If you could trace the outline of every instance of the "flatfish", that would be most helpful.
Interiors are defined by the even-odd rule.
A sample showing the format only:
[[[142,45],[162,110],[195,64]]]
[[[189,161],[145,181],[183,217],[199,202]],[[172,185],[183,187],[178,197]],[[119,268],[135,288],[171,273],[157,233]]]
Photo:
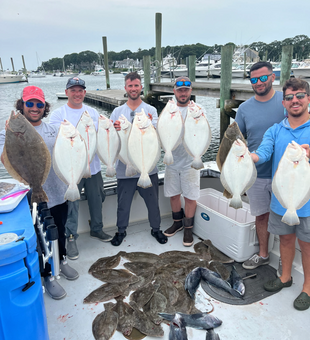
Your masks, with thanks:
[[[134,324],[134,320],[133,316],[134,310],[125,302],[124,301],[125,296],[119,296],[115,298],[117,302],[115,306],[111,309],[118,314],[118,319],[117,330],[121,332],[124,336],[128,336],[131,334],[133,327]]]
[[[138,274],[139,281],[136,282],[129,285],[124,292],[124,295],[128,296],[131,291],[135,291],[140,288],[144,287],[150,283],[151,283],[154,277],[154,272],[150,271],[147,271],[143,273],[139,275]]]
[[[115,304],[109,303],[108,304],[104,304],[105,309],[106,310],[101,313],[97,315],[92,324],[92,329],[93,335],[96,340],[107,340],[111,339],[117,327],[118,321],[118,314],[111,309],[111,307]]]
[[[194,260],[199,260],[200,258],[198,254],[192,252],[186,251],[168,251],[160,254],[159,257],[164,259],[167,258],[169,259],[172,256],[176,256],[180,258],[182,258]]]
[[[155,271],[156,269],[148,262],[138,261],[140,262],[128,262],[124,263],[124,267],[130,271],[137,275],[143,274],[146,271]]]
[[[156,278],[155,283],[160,285],[158,291],[156,292],[160,293],[166,297],[167,303],[171,304],[171,305],[175,304],[179,296],[178,291],[174,284],[165,278],[161,277],[160,278]]]
[[[142,112],[136,113],[128,140],[128,156],[131,163],[140,173],[140,177],[138,181],[137,185],[143,188],[151,187],[152,185],[151,181],[149,177],[149,173],[154,169],[160,157],[161,148],[157,132],[149,119],[142,108]]]
[[[51,158],[50,153],[43,139],[35,129],[21,113],[16,114],[12,111],[7,127],[3,152],[4,161],[4,165],[9,174],[15,179],[20,182],[30,186],[33,190],[31,202],[32,203],[48,202],[48,198],[42,187],[46,180],[50,170],[51,164]]]
[[[197,254],[199,254],[200,258],[204,260],[209,261],[211,260],[211,255],[209,251],[208,246],[204,244],[204,243],[200,241],[194,245],[194,249]]]
[[[279,163],[272,182],[272,191],[282,206],[287,210],[282,218],[282,222],[291,226],[300,224],[300,222],[296,210],[300,209],[303,205],[309,201],[310,197],[310,173],[309,160],[306,156],[306,151],[298,144],[294,141],[289,143]]]
[[[121,148],[118,157],[121,161],[123,163],[127,166],[126,167],[125,175],[129,177],[134,176],[137,172],[130,162],[128,155],[128,139],[131,129],[132,125],[123,114],[119,118],[121,130],[117,131],[120,138],[121,144]]]
[[[87,167],[86,172],[83,177],[87,178],[91,177],[90,163],[91,163],[95,155],[97,148],[97,134],[95,126],[91,117],[87,111],[84,111],[76,127],[79,132],[83,138],[86,144],[87,150]]]
[[[159,285],[154,284],[150,283],[149,284],[143,287],[138,289],[130,295],[130,301],[135,301],[135,302],[139,308],[142,308],[152,297],[154,293],[158,290],[159,286]]]
[[[156,291],[148,303],[143,306],[143,310],[146,315],[156,324],[158,325],[162,322],[162,318],[158,315],[158,313],[165,310],[166,309],[167,301],[166,297],[162,294]]]
[[[124,290],[130,285],[128,284],[121,284],[117,285],[115,284],[105,283],[98,288],[93,291],[86,297],[84,299],[83,303],[88,304],[92,303],[105,302],[110,300],[117,296],[122,295],[124,294]]]
[[[173,163],[173,158],[172,151],[176,149],[178,145],[182,142],[182,138],[184,131],[184,124],[182,115],[176,104],[174,100],[169,100],[160,115],[157,124],[157,130],[162,147],[165,152],[163,160],[163,164],[169,165]]]
[[[53,164],[54,170],[57,175],[64,183],[68,185],[68,188],[64,196],[65,200],[75,201],[80,199],[80,195],[77,184],[79,183],[85,173],[87,165],[87,148],[84,140],[76,128],[68,121],[64,120],[61,124],[59,130],[53,150]]]
[[[119,253],[115,255],[98,259],[95,263],[92,264],[88,271],[90,274],[94,271],[104,270],[106,269],[110,269],[114,268],[118,266],[120,262],[120,255]]]
[[[95,271],[92,272],[92,276],[104,282],[110,283],[114,283],[118,284],[123,283],[128,283],[130,284],[139,281],[139,278],[128,271],[124,269],[103,269],[105,270]]]
[[[97,153],[101,161],[107,166],[106,173],[106,177],[112,177],[116,175],[115,165],[121,146],[120,138],[112,123],[110,119],[101,114],[100,114],[99,118],[97,136]]]
[[[245,143],[238,139],[233,144],[229,152],[223,165],[220,177],[220,180],[225,189],[233,196],[230,202],[229,206],[230,206],[236,209],[242,208],[242,201],[241,197],[254,183],[256,179],[257,175],[256,168]]]
[[[206,116],[201,108],[195,103],[192,100],[188,106],[187,115],[184,124],[184,131],[183,144],[188,154],[194,158],[191,167],[198,170],[204,168],[203,163],[201,159],[202,155],[206,152],[209,147],[211,140],[211,130]]]
[[[121,256],[129,261],[134,262],[146,262],[154,264],[160,261],[160,257],[157,255],[152,253],[146,252],[130,252],[132,253],[124,252],[120,252],[120,254]]]
[[[234,122],[230,125],[229,125],[225,132],[219,147],[216,158],[216,162],[220,172],[224,163],[233,143],[238,139],[242,140],[244,144],[246,144],[246,140],[245,140],[243,135],[239,128],[238,123]],[[232,195],[225,189],[223,193],[224,197],[228,198],[232,198]]]
[[[137,305],[134,301],[132,301],[128,304],[134,309],[134,327],[136,328],[142,333],[152,337],[160,337],[164,336],[164,332],[161,326],[157,325],[154,324],[144,313],[140,311],[138,306]]]
[[[212,244],[211,240],[204,240],[202,241],[208,248],[208,250],[211,256],[211,258],[213,261],[217,261],[226,264],[235,262],[234,261],[234,260],[223,253],[219,250]]]

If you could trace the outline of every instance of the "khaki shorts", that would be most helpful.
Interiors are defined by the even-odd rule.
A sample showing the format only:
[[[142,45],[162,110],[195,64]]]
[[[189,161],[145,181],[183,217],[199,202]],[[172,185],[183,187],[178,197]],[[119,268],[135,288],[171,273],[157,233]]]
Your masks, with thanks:
[[[247,191],[248,199],[249,197],[251,215],[254,216],[259,216],[269,212],[270,211],[270,207],[272,191],[271,185],[273,180],[269,179],[257,178],[255,182],[251,188]]]
[[[296,236],[299,240],[310,243],[310,217],[299,217],[300,223],[299,225],[290,226],[285,223],[284,224],[281,220],[283,216],[281,216],[275,213],[271,210],[270,212],[268,224],[268,231],[273,234],[276,235],[281,235],[296,234]]]
[[[166,167],[165,173],[164,188],[164,193],[165,197],[171,197],[182,194],[186,198],[193,200],[197,200],[200,196],[200,171],[192,168],[187,169],[179,171]]]

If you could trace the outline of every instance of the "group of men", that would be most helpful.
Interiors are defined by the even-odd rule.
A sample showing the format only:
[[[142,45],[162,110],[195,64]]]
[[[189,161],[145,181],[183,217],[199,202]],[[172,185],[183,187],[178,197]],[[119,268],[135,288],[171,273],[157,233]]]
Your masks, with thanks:
[[[310,307],[310,203],[306,204],[299,215],[301,222],[298,226],[289,227],[281,222],[283,210],[273,194],[271,188],[272,177],[289,140],[294,140],[305,147],[309,157],[310,129],[308,106],[310,102],[309,84],[299,79],[288,80],[283,88],[283,94],[273,89],[274,75],[271,64],[267,62],[258,62],[250,69],[250,80],[255,96],[240,105],[236,117],[236,121],[247,140],[253,161],[257,163],[257,180],[247,193],[250,203],[251,214],[256,218],[256,227],[259,243],[259,252],[243,263],[243,268],[252,269],[269,263],[268,245],[269,233],[280,235],[280,259],[277,279],[266,283],[265,290],[278,291],[292,284],[291,270],[294,257],[296,235],[300,245],[305,279],[302,292],[294,302],[295,309],[303,310]],[[163,232],[159,229],[161,221],[158,198],[158,171],[156,167],[150,174],[152,186],[146,189],[137,186],[139,176],[125,177],[125,164],[118,160],[116,166],[117,188],[117,232],[113,237],[102,231],[102,203],[105,198],[99,160],[97,154],[91,164],[91,178],[82,179],[78,186],[81,191],[83,187],[88,200],[90,216],[90,236],[118,247],[123,242],[129,222],[131,203],[137,189],[147,207],[152,236],[161,244],[167,243],[167,238],[184,229],[183,242],[184,246],[190,246],[194,243],[192,231],[194,224],[194,217],[200,190],[200,172],[191,168],[192,159],[181,143],[173,152],[174,164],[165,167],[164,195],[170,198],[173,222],[172,226]],[[49,114],[50,106],[46,101],[42,90],[34,86],[25,87],[21,97],[16,104],[16,109],[25,116],[43,138],[51,153],[56,138],[58,129],[62,121],[66,119],[76,126],[85,109],[90,114],[97,130],[99,116],[97,111],[83,103],[86,91],[85,81],[77,77],[69,79],[66,86],[67,104],[52,112],[48,125],[41,120]],[[60,242],[61,274],[70,280],[78,279],[78,272],[68,265],[66,257],[74,261],[80,256],[76,242],[78,221],[79,202],[64,202],[63,196],[67,186],[59,180],[52,168],[44,187],[50,200],[48,204],[59,230]],[[140,75],[132,71],[125,78],[125,90],[128,96],[128,102],[113,111],[110,118],[113,122],[116,130],[120,130],[119,116],[123,115],[132,123],[136,112],[145,111],[156,129],[158,117],[156,109],[142,101],[140,96],[142,88]],[[192,86],[190,79],[186,77],[178,77],[174,84],[174,93],[178,107],[185,120],[188,107],[191,98]],[[43,276],[46,290],[53,299],[62,299],[67,294],[50,274],[48,265]],[[0,133],[0,146],[3,150],[5,134],[5,129]],[[181,194],[185,202],[184,211],[181,205]],[[272,158],[273,152],[277,152],[277,156]],[[286,119],[283,113],[286,108]]]

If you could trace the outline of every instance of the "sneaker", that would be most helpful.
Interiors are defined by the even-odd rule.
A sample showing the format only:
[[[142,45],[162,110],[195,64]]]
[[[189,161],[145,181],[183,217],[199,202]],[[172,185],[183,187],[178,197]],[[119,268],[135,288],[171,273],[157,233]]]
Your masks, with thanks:
[[[168,237],[174,236],[177,232],[182,230],[183,228],[183,222],[182,220],[180,221],[174,221],[173,225],[169,228],[166,230],[165,230],[163,234]]]
[[[152,228],[151,232],[151,235],[156,238],[156,239],[160,244],[164,244],[167,243],[168,239],[167,238],[162,232],[161,230],[155,231]]]
[[[282,276],[282,261],[280,256],[279,258],[279,263],[277,271],[277,276],[280,277]]]
[[[53,276],[46,276],[48,277],[44,277],[44,283],[45,289],[49,296],[54,299],[59,300],[65,297],[67,294],[66,292],[61,285],[57,282]]]
[[[126,231],[123,232],[125,233],[118,233],[117,231],[111,242],[112,245],[115,246],[119,246],[122,242],[123,240],[126,236]]]
[[[254,254],[250,259],[246,261],[242,264],[243,268],[248,269],[254,269],[262,265],[266,265],[269,264],[269,255],[268,258],[264,259],[260,256],[258,254]]]
[[[184,229],[183,244],[185,246],[193,246],[191,245],[195,242],[194,241],[192,233],[192,228],[186,228]]]
[[[104,242],[108,242],[112,240],[112,236],[109,235],[105,233],[101,230],[97,231],[90,231],[90,236],[93,238],[99,239],[99,240]]]
[[[67,245],[66,250],[67,258],[71,260],[75,260],[78,259],[79,255],[79,252],[76,243],[76,241],[73,235],[70,235],[69,239],[68,237],[67,240]]]
[[[60,275],[65,277],[66,279],[71,280],[76,280],[79,276],[78,272],[76,270],[69,266],[69,265],[66,260],[67,259],[65,259],[60,262]]]

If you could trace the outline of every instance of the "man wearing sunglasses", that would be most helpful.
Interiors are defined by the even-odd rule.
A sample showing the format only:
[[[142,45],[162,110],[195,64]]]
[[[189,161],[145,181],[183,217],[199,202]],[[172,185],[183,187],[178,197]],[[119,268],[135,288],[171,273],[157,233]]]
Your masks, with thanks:
[[[130,177],[125,176],[126,165],[117,159],[116,167],[118,208],[117,209],[117,224],[118,230],[110,243],[114,246],[119,246],[126,236],[126,231],[129,221],[130,211],[131,205],[135,191],[137,190],[144,201],[148,210],[149,222],[152,229],[150,234],[161,244],[166,244],[167,238],[160,229],[161,218],[160,217],[158,191],[158,171],[156,166],[149,175],[153,186],[146,188],[142,188],[136,185],[141,174]],[[142,108],[148,115],[156,129],[158,115],[155,108],[145,103],[140,97],[142,88],[140,75],[136,72],[131,72],[125,76],[125,90],[128,96],[128,102],[113,110],[110,119],[114,122],[114,126],[118,132],[121,128],[119,118],[123,114],[131,123],[136,112],[141,112]]]
[[[170,197],[170,202],[172,210],[172,217],[174,221],[173,225],[164,232],[165,235],[169,237],[174,235],[184,227],[183,246],[190,246],[194,243],[192,231],[197,203],[196,202],[200,195],[200,171],[193,169],[191,166],[193,159],[186,151],[182,143],[172,152],[174,161],[172,165],[166,165],[165,173],[164,194],[166,197]],[[180,77],[175,80],[174,90],[174,94],[177,101],[177,105],[185,121],[192,91],[191,80],[187,77]],[[183,195],[185,203],[185,213],[181,207],[181,194]]]
[[[308,108],[310,101],[310,91],[308,82],[299,79],[290,79],[283,85],[283,105],[286,109],[288,118],[286,118],[278,124],[274,125],[266,131],[262,142],[255,153],[251,154],[253,161],[257,164],[262,164],[272,158],[272,176],[274,176],[280,161],[289,143],[294,141],[305,148],[308,158],[309,156],[310,132],[310,124]],[[278,292],[283,288],[290,287],[293,281],[291,274],[292,264],[294,259],[296,238],[297,238],[301,250],[302,262],[304,274],[304,282],[302,292],[294,301],[294,307],[298,310],[307,310],[310,306],[310,201],[307,201],[301,208],[296,211],[299,219],[299,224],[289,225],[281,221],[286,211],[273,193],[271,200],[270,213],[268,225],[268,231],[272,233],[280,236],[280,253],[282,261],[282,275],[274,280],[269,281],[264,284],[265,291]]]
[[[91,220],[90,225],[90,236],[104,242],[109,242],[113,237],[103,232],[102,211],[102,203],[105,198],[103,187],[103,181],[101,173],[101,166],[97,153],[90,165],[91,173],[91,178],[82,178],[78,186],[80,192],[83,188],[86,192]],[[96,130],[98,129],[98,124],[99,114],[95,109],[83,103],[86,92],[86,88],[85,81],[77,77],[73,77],[68,79],[65,92],[68,97],[68,102],[56,110],[52,112],[50,119],[50,123],[59,127],[64,118],[76,127],[84,111],[87,110],[93,120]],[[78,225],[79,201],[72,202],[68,201],[68,217],[66,225],[67,245],[67,255],[69,259],[74,260],[79,257],[79,253],[76,242],[78,235],[77,231]]]
[[[47,195],[49,200],[47,203],[56,225],[58,229],[59,239],[58,237],[60,265],[60,275],[69,280],[76,280],[79,276],[77,271],[69,266],[66,260],[66,248],[65,225],[67,218],[68,207],[64,197],[67,187],[58,177],[55,173],[52,166],[45,183],[43,184],[43,188]],[[41,120],[47,117],[50,111],[50,104],[45,101],[45,97],[43,91],[39,88],[35,86],[28,86],[23,89],[22,96],[15,104],[17,111],[23,114],[44,140],[52,156],[53,149],[56,139],[58,131],[57,127],[51,125]],[[58,300],[65,297],[66,293],[62,286],[51,275],[51,265],[46,263],[44,270],[41,274],[43,278],[46,291],[51,298]],[[5,129],[0,134],[0,146],[1,160],[3,163],[2,153],[5,141]]]
[[[275,79],[275,75],[272,70],[272,65],[268,62],[263,61],[253,65],[250,70],[250,82],[255,95],[251,98],[240,105],[235,119],[240,129],[247,141],[248,147],[251,152],[257,149],[262,140],[264,134],[269,127],[276,123],[279,123],[284,117],[284,109],[282,103],[282,93],[273,89],[273,83]],[[250,204],[251,215],[255,216],[256,230],[259,243],[259,253],[254,255],[248,260],[243,263],[243,267],[247,269],[254,269],[261,265],[267,265],[269,261],[268,247],[269,233],[267,230],[270,207],[271,193],[271,161],[256,166],[257,170],[257,179],[254,184],[247,192]],[[281,269],[279,262],[279,272]]]

